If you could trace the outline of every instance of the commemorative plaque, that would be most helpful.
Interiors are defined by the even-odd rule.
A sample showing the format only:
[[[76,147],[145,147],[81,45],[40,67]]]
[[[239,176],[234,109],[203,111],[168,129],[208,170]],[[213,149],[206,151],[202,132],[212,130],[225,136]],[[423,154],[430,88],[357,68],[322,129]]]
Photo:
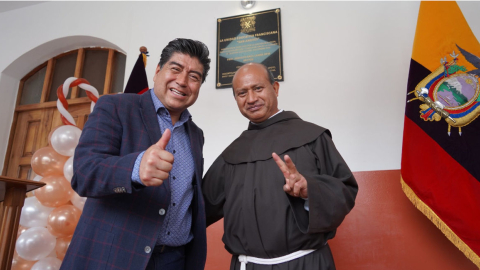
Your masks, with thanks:
[[[228,88],[232,86],[232,80],[235,73],[239,67],[246,63],[252,62],[265,64],[273,74],[276,81],[284,81],[282,54],[281,31],[281,19],[280,8],[276,9],[241,15],[217,19],[217,57],[216,88]]]

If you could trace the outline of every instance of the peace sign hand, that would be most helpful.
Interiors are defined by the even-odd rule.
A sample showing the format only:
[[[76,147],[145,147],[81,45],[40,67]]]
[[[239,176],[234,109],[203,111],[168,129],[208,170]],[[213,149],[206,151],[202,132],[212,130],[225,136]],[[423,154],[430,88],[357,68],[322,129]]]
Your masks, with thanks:
[[[275,153],[272,153],[272,156],[275,161],[285,177],[286,183],[283,187],[284,191],[290,195],[295,197],[308,198],[308,193],[307,182],[305,178],[298,172],[295,165],[289,156],[287,155],[284,156],[285,162]]]

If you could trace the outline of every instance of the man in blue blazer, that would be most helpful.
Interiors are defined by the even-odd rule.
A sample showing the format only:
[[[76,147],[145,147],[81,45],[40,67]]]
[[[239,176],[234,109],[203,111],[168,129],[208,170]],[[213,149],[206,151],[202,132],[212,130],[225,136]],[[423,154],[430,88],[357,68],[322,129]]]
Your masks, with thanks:
[[[62,269],[136,269],[159,270],[204,269],[206,257],[206,225],[201,183],[203,172],[203,132],[193,122],[187,108],[196,101],[200,88],[208,73],[210,60],[208,48],[202,42],[186,39],[175,39],[164,48],[154,78],[154,88],[141,95],[131,94],[105,95],[99,99],[84,128],[74,158],[74,175],[71,185],[80,196],[88,197],[81,217],[62,265]]]

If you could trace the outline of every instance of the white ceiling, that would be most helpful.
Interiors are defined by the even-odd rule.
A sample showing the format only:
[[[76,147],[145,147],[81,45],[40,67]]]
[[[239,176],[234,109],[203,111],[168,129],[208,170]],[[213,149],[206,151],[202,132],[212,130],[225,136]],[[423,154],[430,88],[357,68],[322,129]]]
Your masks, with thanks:
[[[47,1],[0,1],[0,13],[1,13],[17,9],[29,6],[46,2]]]

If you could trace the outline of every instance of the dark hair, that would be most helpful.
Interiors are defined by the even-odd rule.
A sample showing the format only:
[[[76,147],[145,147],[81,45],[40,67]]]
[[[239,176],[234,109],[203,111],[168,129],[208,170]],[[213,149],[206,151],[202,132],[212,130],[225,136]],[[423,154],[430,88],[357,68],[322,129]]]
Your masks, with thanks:
[[[199,41],[188,39],[181,38],[177,38],[177,39],[170,41],[166,47],[162,51],[160,58],[159,65],[161,69],[164,64],[168,62],[173,54],[179,52],[177,53],[187,54],[191,57],[196,57],[203,66],[202,84],[205,80],[207,75],[210,68],[210,64],[211,60],[208,58],[209,54],[209,50],[205,44]]]

